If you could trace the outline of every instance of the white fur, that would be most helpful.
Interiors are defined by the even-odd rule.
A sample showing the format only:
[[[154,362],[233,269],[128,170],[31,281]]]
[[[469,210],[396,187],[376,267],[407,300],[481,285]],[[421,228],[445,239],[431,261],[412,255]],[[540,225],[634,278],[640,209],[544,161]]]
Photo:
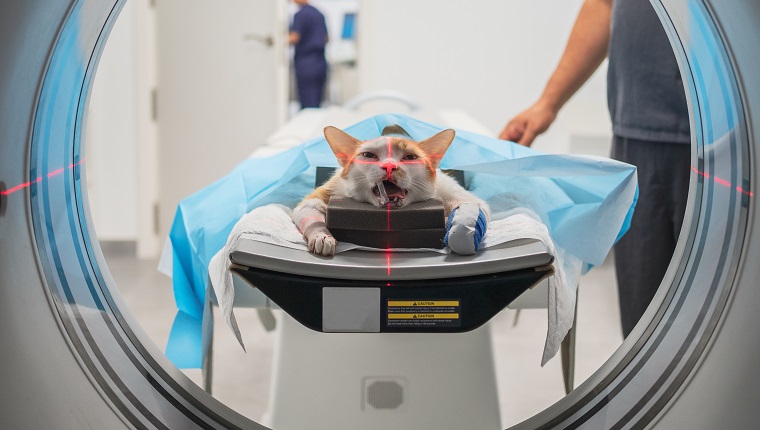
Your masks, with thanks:
[[[435,197],[443,201],[445,210],[445,214],[448,219],[449,213],[464,203],[471,203],[475,204],[485,213],[487,221],[490,221],[490,208],[484,201],[465,189],[453,178],[439,171],[437,175],[435,187]]]
[[[315,198],[302,201],[295,209],[292,214],[292,219],[301,232],[305,234],[306,239],[309,251],[319,255],[334,255],[337,242],[324,225],[325,219],[326,205],[322,200]],[[305,231],[309,233],[307,237]]]

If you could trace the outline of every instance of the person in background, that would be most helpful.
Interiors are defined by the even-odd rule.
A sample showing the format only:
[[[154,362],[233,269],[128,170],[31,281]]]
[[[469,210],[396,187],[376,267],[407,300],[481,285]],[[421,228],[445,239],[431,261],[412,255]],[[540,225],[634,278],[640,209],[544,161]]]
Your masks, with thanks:
[[[611,157],[637,166],[640,194],[629,230],[614,247],[615,261],[623,335],[628,336],[644,312],[659,287],[671,259],[683,220],[690,178],[690,127],[684,88],[674,54],[662,25],[648,0],[585,0],[578,15],[560,62],[549,79],[541,96],[533,105],[509,121],[500,134],[500,138],[530,146],[537,135],[547,130],[564,104],[585,83],[604,60],[608,56],[607,96],[613,131]]]
[[[299,7],[299,11],[294,15],[289,35],[289,43],[294,46],[294,63],[298,96],[302,108],[317,108],[321,106],[328,68],[325,56],[325,46],[328,41],[327,28],[324,15],[314,7],[308,4],[308,0],[293,0]]]

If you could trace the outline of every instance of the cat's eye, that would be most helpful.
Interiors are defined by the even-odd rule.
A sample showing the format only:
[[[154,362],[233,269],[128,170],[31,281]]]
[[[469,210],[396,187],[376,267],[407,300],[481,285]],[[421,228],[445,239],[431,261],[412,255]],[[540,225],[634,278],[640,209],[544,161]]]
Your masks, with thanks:
[[[415,160],[419,158],[417,155],[413,154],[407,154],[402,157],[402,160]]]
[[[359,154],[361,155],[360,156],[367,158],[377,158],[377,155],[371,152],[363,152]]]

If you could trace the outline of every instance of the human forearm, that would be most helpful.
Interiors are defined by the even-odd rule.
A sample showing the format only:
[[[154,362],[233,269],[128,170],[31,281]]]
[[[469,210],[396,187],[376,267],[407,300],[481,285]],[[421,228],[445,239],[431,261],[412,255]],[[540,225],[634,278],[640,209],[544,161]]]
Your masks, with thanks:
[[[300,39],[300,35],[298,32],[292,31],[291,31],[288,36],[289,44],[291,45],[295,45]]]
[[[558,65],[548,81],[540,98],[531,106],[511,119],[499,134],[499,138],[516,142],[529,147],[536,137],[546,131],[554,121],[560,109],[570,98],[589,78],[605,58],[609,44],[612,0],[585,0],[577,17],[566,46]]]
[[[556,114],[559,110],[590,77],[606,57],[609,44],[612,0],[586,0],[582,6],[572,30],[566,46],[558,65],[549,80],[538,102]]]

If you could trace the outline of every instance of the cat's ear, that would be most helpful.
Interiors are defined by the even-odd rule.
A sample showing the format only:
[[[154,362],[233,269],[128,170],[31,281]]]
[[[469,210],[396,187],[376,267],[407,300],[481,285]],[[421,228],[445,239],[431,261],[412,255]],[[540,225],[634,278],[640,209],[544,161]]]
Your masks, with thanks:
[[[434,169],[437,168],[443,156],[455,137],[455,131],[452,129],[446,129],[427,139],[419,143],[420,148],[426,153]]]
[[[329,126],[324,129],[324,134],[327,141],[338,160],[341,167],[344,167],[350,161],[356,150],[356,149],[362,142],[349,135],[343,131],[333,126]]]

